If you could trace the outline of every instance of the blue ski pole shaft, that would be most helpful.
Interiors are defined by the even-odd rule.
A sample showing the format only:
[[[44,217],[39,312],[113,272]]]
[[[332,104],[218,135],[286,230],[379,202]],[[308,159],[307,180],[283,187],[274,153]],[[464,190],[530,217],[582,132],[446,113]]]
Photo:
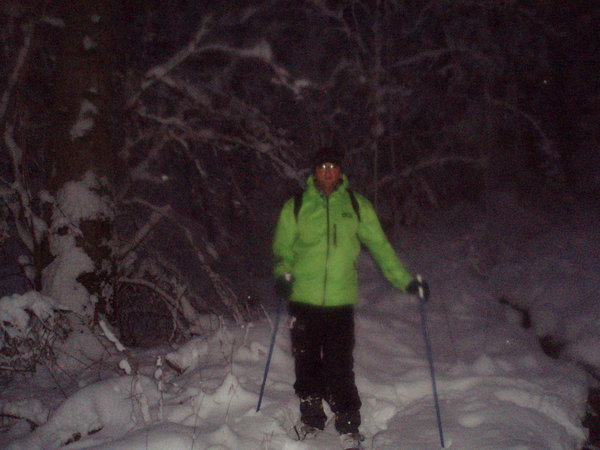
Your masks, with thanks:
[[[438,397],[434,365],[432,348],[429,335],[428,326],[426,306],[427,299],[425,298],[425,294],[423,288],[419,287],[420,312],[421,312],[423,335],[426,346],[427,356],[429,364],[432,387],[436,413],[437,423],[440,439],[441,447],[445,448],[443,429],[441,419],[441,415]],[[422,279],[419,274],[416,279],[421,283]]]
[[[256,410],[257,413],[260,409],[263,397],[265,386],[268,375],[269,370],[272,356],[277,335],[282,308],[284,301],[284,297],[280,297],[278,301],[277,309],[274,327],[271,340],[268,356],[264,371],[262,383],[260,391],[259,398]]]

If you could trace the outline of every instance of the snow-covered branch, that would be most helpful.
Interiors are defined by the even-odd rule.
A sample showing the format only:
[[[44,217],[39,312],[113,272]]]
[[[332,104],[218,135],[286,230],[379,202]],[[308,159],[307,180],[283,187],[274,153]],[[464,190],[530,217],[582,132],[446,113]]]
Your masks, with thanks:
[[[119,352],[123,352],[125,349],[125,347],[116,336],[113,332],[108,326],[104,320],[99,320],[99,325],[104,335],[115,347]],[[132,372],[130,371],[124,370],[128,375]]]
[[[146,71],[140,92],[130,99],[127,104],[131,105],[139,99],[140,94],[158,81],[172,87],[180,88],[197,99],[207,100],[192,86],[179,82],[175,83],[173,78],[169,75],[172,71],[189,59],[200,55],[214,52],[226,54],[238,58],[257,59],[272,67],[274,73],[280,84],[287,86],[291,89],[297,91],[300,85],[296,82],[288,82],[289,74],[285,68],[276,64],[273,58],[273,53],[269,43],[262,40],[251,46],[241,47],[233,47],[225,43],[211,42],[203,43],[210,35],[214,21],[210,15],[202,21],[201,25],[187,45],[177,52],[163,63],[152,67]]]
[[[252,150],[268,160],[288,178],[296,180],[300,185],[304,180],[304,174],[296,168],[291,160],[289,151],[290,143],[268,132],[262,132],[260,136],[256,136],[252,133],[226,134],[214,129],[206,128],[197,129],[193,124],[186,122],[181,116],[174,116],[164,117],[146,112],[141,108],[136,112],[142,117],[176,132],[167,135],[176,140],[186,151],[190,157],[189,147],[181,137],[186,139],[224,146],[238,146]],[[250,117],[256,111],[247,111],[246,117]],[[239,108],[243,103],[232,99]],[[199,174],[203,172],[196,163]],[[197,159],[192,157],[193,162],[197,163]],[[216,111],[215,114],[223,114]]]
[[[473,59],[481,62],[490,63],[491,61],[490,57],[482,52],[475,49],[457,45],[454,45],[446,48],[430,49],[421,51],[409,57],[403,58],[399,60],[391,66],[395,68],[404,67],[420,63],[424,61],[431,60],[447,55],[458,53],[471,57]]]
[[[187,45],[161,65],[154,66],[147,71],[145,75],[145,80],[142,84],[142,91],[146,89],[166,75],[196,52],[199,44],[202,40],[209,33],[212,20],[212,16],[210,16],[203,19],[201,25]]]
[[[40,360],[51,357],[53,353],[52,345],[61,333],[60,328],[56,319],[59,312],[65,310],[55,300],[36,291],[31,291],[22,295],[16,294],[0,298],[0,315],[2,319],[0,323],[1,336],[0,343],[0,371],[33,371]]]

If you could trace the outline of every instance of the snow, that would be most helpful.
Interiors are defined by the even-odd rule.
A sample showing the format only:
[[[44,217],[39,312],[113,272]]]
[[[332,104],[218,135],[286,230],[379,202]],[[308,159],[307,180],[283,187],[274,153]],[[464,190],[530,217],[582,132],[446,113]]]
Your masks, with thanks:
[[[83,48],[87,51],[94,49],[97,47],[97,43],[90,37],[88,36],[84,36],[83,43]]]
[[[94,263],[81,247],[77,245],[76,239],[80,234],[79,225],[82,220],[103,217],[112,217],[113,213],[106,198],[96,192],[101,186],[92,171],[87,171],[82,180],[65,183],[56,196],[56,202],[53,206],[52,223],[52,232],[49,237],[50,251],[56,258],[43,270],[42,285],[42,292],[51,297],[64,308],[79,314],[85,315],[90,313],[92,300],[86,288],[77,280],[80,275],[94,270]],[[66,232],[56,232],[63,227]]]
[[[63,19],[55,17],[47,16],[41,16],[43,17],[39,20],[43,23],[44,23],[48,24],[57,28],[63,28],[65,27],[65,23]]]
[[[208,344],[205,339],[199,338],[191,340],[176,351],[170,353],[166,355],[166,360],[176,369],[180,371],[190,371],[196,369],[201,362],[203,357],[208,353]]]
[[[93,116],[98,114],[98,110],[96,106],[88,100],[83,100],[81,104],[80,109],[77,120],[73,126],[70,131],[71,141],[84,136],[92,129],[95,123]],[[88,44],[85,42],[84,46]]]
[[[143,390],[144,396],[151,398],[152,402],[156,402],[158,393],[153,382],[148,377],[142,377],[140,381],[133,377],[125,376],[110,379],[95,383],[80,390],[64,401],[61,406],[51,414],[49,420],[24,439],[8,445],[7,449],[45,449],[58,447],[79,435],[84,437],[91,433],[107,430],[111,433],[122,434],[127,432],[140,423],[144,424],[143,405],[139,391]]]
[[[523,245],[510,257],[495,266],[491,273],[492,285],[503,287],[504,295],[508,296],[515,304],[527,307],[531,312],[534,329],[538,336],[550,335],[564,345],[564,356],[594,366],[600,374],[600,304],[597,300],[600,289],[600,229],[596,226],[598,218],[587,214],[586,209],[577,212],[567,225],[561,224],[555,227],[546,226],[542,231]]]
[[[39,399],[26,399],[24,400],[19,400],[6,403],[0,403],[0,413],[5,416],[20,417],[24,418],[33,423],[38,424],[43,424],[48,420],[49,410]]]
[[[73,181],[65,183],[57,195],[57,204],[54,209],[52,219],[54,227],[76,223],[83,219],[91,219],[104,216],[107,217],[112,217],[114,213],[110,208],[108,198],[97,193],[100,188],[100,184],[92,171],[88,171],[80,181]]]
[[[597,218],[584,218],[569,225],[519,218],[520,226],[511,228],[506,223],[517,214],[512,206],[491,219],[489,228],[459,220],[451,214],[427,230],[401,231],[397,247],[410,268],[431,282],[431,300],[426,304],[446,448],[463,449],[579,449],[587,436],[581,424],[591,377],[581,368],[580,361],[599,369],[600,313],[595,301],[599,287]],[[244,327],[222,320],[219,327],[175,348],[163,347],[147,350],[128,349],[127,357],[107,343],[102,351],[89,352],[96,364],[62,365],[60,373],[69,373],[76,383],[68,377],[60,378],[66,395],[61,404],[46,370],[13,384],[0,395],[2,411],[23,411],[29,404],[36,423],[46,422],[31,432],[16,425],[0,438],[0,444],[10,449],[55,448],[69,442],[66,448],[129,449],[323,449],[341,448],[330,419],[325,431],[312,440],[297,442],[293,428],[299,419],[298,404],[293,391],[293,361],[289,341],[289,321],[281,320],[261,410],[255,411],[274,320],[266,317]],[[359,264],[361,299],[356,309],[355,369],[357,385],[363,402],[361,431],[366,435],[366,449],[440,449],[429,367],[422,332],[418,300],[391,288],[368,255],[363,255]],[[542,352],[537,337],[549,332],[565,341],[565,359],[551,359]],[[533,329],[522,329],[517,311],[497,301],[501,294],[532,312]],[[91,337],[81,334],[64,344],[69,349],[88,348]],[[275,311],[274,298],[264,292],[265,309]],[[478,218],[462,211],[460,217]],[[125,376],[119,365],[133,373]]]
[[[43,292],[54,299],[63,308],[82,314],[90,307],[90,295],[86,289],[77,279],[80,274],[94,270],[94,264],[87,254],[79,247],[76,247],[74,236],[52,236],[55,246],[59,240],[62,248],[50,265],[43,270]]]
[[[105,322],[104,320],[99,320],[99,325],[104,335],[108,340],[114,344],[116,349],[121,352],[125,350],[124,346],[115,335]]]
[[[273,57],[272,50],[270,44],[266,41],[261,41],[254,46],[254,47],[246,49],[240,50],[239,52],[241,56],[250,58],[254,57],[257,58],[262,59],[267,62],[273,61]]]
[[[54,303],[52,299],[34,291],[21,295],[17,294],[0,298],[0,317],[2,317],[2,322],[0,322],[0,329],[10,337],[14,337],[25,333],[29,327],[30,313],[34,314],[37,318],[44,322],[52,317],[54,313]]]

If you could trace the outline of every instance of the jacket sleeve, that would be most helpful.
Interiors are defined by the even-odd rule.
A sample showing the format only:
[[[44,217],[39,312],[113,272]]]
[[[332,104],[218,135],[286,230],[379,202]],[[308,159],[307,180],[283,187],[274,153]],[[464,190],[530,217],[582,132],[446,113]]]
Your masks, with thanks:
[[[364,197],[357,195],[360,207],[361,219],[358,229],[358,235],[359,239],[369,250],[381,269],[384,275],[395,288],[405,291],[408,284],[412,281],[413,277],[399,260],[394,249],[388,240],[370,201]]]
[[[274,266],[273,275],[277,278],[287,272],[291,272],[293,257],[293,245],[297,236],[297,225],[293,209],[294,198],[290,198],[284,205],[281,211],[276,228],[273,242]]]

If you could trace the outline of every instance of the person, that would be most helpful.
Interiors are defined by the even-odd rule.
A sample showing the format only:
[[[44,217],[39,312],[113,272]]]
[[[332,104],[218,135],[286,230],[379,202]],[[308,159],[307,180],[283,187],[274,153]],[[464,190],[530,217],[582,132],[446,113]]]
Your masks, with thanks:
[[[301,429],[305,435],[325,428],[326,418],[322,401],[327,402],[335,416],[335,427],[344,443],[360,441],[361,402],[355,382],[353,352],[355,342],[354,329],[354,307],[358,298],[358,287],[356,263],[363,243],[367,247],[391,284],[399,290],[415,294],[421,288],[428,292],[427,282],[414,279],[397,257],[382,228],[372,205],[365,197],[350,190],[347,177],[342,172],[342,155],[333,148],[325,147],[319,150],[313,161],[314,173],[309,176],[306,189],[300,195],[289,199],[281,210],[273,241],[275,287],[278,295],[288,299],[288,312],[291,317],[290,332],[296,379],[293,389],[300,400]]]

